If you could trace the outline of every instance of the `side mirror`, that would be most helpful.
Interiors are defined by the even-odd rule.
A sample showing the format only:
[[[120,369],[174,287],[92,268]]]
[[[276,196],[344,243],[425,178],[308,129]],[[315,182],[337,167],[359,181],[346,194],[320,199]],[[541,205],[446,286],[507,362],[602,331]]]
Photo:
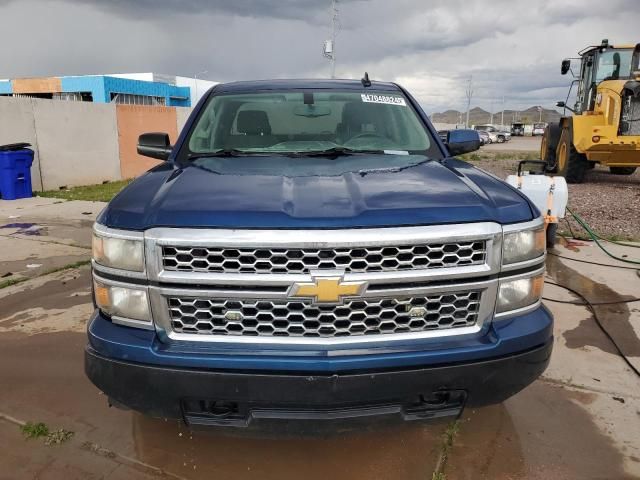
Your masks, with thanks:
[[[169,157],[172,151],[169,135],[165,133],[159,133],[146,133],[139,136],[137,148],[138,154],[157,159],[166,161]]]
[[[563,101],[558,101],[557,103],[556,101],[556,106],[561,108],[565,108],[566,107],[566,103]]]
[[[564,75],[570,70],[571,61],[568,59],[566,59],[562,61],[561,68],[561,74]]]
[[[459,155],[475,151],[479,149],[481,144],[479,135],[476,130],[466,129],[459,129],[455,130],[450,130],[447,135],[447,146],[451,156]]]

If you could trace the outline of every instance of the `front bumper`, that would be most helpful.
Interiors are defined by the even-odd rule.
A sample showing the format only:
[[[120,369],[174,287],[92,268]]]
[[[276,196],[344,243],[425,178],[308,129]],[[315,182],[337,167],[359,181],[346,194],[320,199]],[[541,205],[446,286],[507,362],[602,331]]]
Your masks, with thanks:
[[[547,367],[552,349],[552,338],[546,343],[524,352],[488,360],[386,371],[382,370],[332,374],[307,374],[190,369],[148,365],[106,358],[88,346],[85,355],[85,370],[91,381],[115,402],[155,417],[183,418],[189,424],[228,426],[246,426],[256,419],[283,419],[340,420],[376,416],[396,416],[408,421],[460,414],[465,405],[477,406],[501,402],[533,382]]]

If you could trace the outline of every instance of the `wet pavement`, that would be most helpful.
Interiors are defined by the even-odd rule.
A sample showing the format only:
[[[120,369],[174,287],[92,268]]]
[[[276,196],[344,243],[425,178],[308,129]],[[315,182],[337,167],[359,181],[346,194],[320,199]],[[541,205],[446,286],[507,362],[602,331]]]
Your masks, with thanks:
[[[96,215],[101,211],[105,204],[101,202],[65,202],[55,199],[33,197],[11,202],[0,202],[0,285],[39,276],[71,264],[87,261],[90,255],[91,241],[91,226]]]
[[[338,426],[331,432],[301,435],[270,432],[236,433],[189,430],[179,422],[159,420],[108,407],[106,399],[83,375],[86,320],[91,311],[88,265],[33,278],[0,291],[0,479],[142,479],[153,478],[205,479],[430,479],[436,467],[444,470],[447,479],[491,479],[552,478],[607,479],[640,478],[640,380],[631,372],[585,306],[546,302],[556,317],[555,348],[550,367],[541,379],[501,405],[465,410],[449,450],[444,439],[448,424],[373,425],[361,430],[344,430]],[[620,301],[640,293],[640,278],[634,269],[614,269],[576,262],[569,258],[619,265],[592,246],[582,245],[568,249],[561,246],[554,252],[568,258],[548,256],[549,281],[566,284],[594,302]],[[640,364],[637,347],[640,334],[640,303],[595,306],[599,319],[633,364]],[[24,439],[18,424],[28,421],[43,422],[53,429],[63,428],[75,434],[66,444],[47,446],[42,439]],[[78,241],[81,249],[88,238],[87,225],[70,215],[66,234],[56,234],[48,247]],[[577,297],[558,287],[546,285],[545,298],[579,302]],[[52,226],[59,218],[38,220]],[[21,221],[32,223],[35,210]],[[5,219],[0,207],[0,224]]]

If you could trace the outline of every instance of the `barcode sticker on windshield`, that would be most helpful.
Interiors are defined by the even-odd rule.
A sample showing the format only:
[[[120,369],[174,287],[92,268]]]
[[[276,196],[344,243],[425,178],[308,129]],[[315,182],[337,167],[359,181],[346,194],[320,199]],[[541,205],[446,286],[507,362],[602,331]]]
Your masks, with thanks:
[[[362,101],[368,103],[376,103],[396,105],[402,106],[406,106],[405,99],[402,97],[385,95],[371,94],[361,94]]]

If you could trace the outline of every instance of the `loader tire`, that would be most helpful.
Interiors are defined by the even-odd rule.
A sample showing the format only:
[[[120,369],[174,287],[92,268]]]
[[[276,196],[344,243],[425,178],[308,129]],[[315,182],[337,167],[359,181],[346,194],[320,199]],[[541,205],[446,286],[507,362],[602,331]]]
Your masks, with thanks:
[[[610,173],[616,175],[631,175],[635,172],[637,167],[609,167]]]
[[[556,151],[556,162],[558,175],[564,176],[567,182],[574,184],[583,182],[585,177],[586,172],[589,166],[585,155],[576,151],[572,141],[569,129],[563,128]]]
[[[555,124],[549,124],[545,129],[541,143],[540,159],[547,163],[547,171],[553,173],[557,173],[556,156],[556,150],[561,133],[561,129],[559,125]]]

